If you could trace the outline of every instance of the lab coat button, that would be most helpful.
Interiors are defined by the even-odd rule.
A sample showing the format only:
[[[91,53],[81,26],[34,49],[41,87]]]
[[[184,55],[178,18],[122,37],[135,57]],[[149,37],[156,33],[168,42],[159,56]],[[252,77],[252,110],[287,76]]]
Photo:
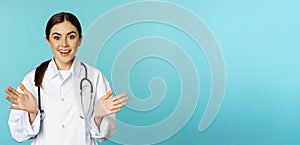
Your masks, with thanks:
[[[62,98],[61,101],[64,101],[64,98]]]
[[[65,126],[66,125],[62,124],[62,128],[65,128]]]

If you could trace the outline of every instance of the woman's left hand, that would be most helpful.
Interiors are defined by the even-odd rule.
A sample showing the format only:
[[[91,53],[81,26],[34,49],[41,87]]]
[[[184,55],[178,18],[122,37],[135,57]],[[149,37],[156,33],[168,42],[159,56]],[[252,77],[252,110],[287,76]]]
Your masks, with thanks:
[[[114,114],[120,111],[123,106],[127,105],[127,102],[126,102],[129,98],[126,93],[123,93],[113,97],[111,97],[113,92],[111,91],[109,91],[106,95],[101,98],[96,102],[94,110],[95,112],[95,119],[98,118],[102,118],[107,115]]]

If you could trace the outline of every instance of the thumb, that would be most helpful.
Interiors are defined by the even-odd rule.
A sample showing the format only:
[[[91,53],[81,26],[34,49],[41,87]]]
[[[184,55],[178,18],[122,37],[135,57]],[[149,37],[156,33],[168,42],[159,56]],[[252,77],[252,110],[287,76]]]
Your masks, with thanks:
[[[32,93],[28,91],[22,83],[20,84],[19,85],[20,89],[26,94],[30,94]]]
[[[106,99],[107,99],[112,95],[113,91],[111,90],[109,91],[108,91],[106,95],[101,98]]]

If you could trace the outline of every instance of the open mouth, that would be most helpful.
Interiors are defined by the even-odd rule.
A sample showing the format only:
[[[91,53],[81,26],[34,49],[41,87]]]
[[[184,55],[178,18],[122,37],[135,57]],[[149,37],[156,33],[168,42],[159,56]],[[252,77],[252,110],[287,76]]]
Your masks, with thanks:
[[[62,56],[66,56],[70,54],[69,53],[72,51],[70,50],[58,50]]]

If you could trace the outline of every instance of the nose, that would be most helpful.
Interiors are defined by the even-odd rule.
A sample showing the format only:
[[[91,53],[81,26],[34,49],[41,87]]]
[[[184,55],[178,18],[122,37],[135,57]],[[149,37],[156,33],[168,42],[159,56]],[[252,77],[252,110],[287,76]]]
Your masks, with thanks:
[[[64,47],[68,47],[69,45],[66,37],[65,39],[61,39],[61,46]]]

